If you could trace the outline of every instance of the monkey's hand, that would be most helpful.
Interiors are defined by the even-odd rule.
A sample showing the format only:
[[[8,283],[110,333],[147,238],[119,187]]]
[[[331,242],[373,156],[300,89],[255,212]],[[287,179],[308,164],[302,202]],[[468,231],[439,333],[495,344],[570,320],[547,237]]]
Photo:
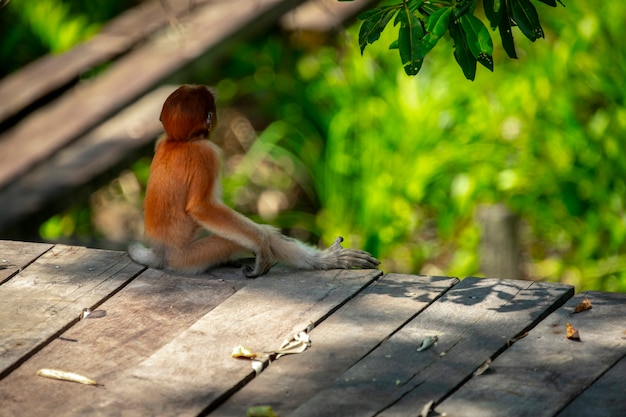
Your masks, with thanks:
[[[323,269],[349,269],[353,268],[372,269],[376,269],[380,263],[380,262],[369,253],[361,250],[347,248],[343,248],[341,243],[344,239],[340,236],[335,239],[333,245],[320,253],[320,259],[323,263]]]
[[[272,255],[269,243],[263,247],[261,251],[255,253],[255,262],[254,267],[247,265],[243,268],[244,275],[248,278],[256,278],[267,273],[272,267],[275,263],[274,258]]]

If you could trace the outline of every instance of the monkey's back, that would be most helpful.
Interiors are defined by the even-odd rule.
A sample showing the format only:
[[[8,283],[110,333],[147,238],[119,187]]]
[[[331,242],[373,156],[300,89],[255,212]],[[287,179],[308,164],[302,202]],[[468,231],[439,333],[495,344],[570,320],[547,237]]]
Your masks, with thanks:
[[[179,247],[191,241],[198,228],[198,224],[188,213],[189,207],[218,197],[219,192],[216,188],[219,176],[219,156],[213,144],[205,140],[181,141],[173,141],[165,139],[158,143],[151,167],[144,205],[145,215],[145,236],[153,242]]]

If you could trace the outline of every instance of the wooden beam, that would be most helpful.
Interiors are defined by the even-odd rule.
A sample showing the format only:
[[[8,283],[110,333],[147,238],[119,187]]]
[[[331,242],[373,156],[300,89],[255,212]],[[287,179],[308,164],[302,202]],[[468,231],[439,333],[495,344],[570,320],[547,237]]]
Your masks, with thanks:
[[[229,0],[210,3],[200,8],[174,28],[159,34],[140,47],[117,59],[114,65],[99,77],[87,83],[80,84],[49,105],[35,112],[31,116],[0,136],[0,188],[5,186],[59,149],[65,146],[153,88],[171,74],[236,37],[266,27],[274,22],[288,10],[299,4],[303,0],[256,0],[252,3],[248,0]]]
[[[165,98],[177,87],[173,86],[162,86],[147,94],[121,112],[85,134],[71,145],[57,152],[45,161],[17,178],[0,191],[0,201],[10,201],[11,204],[0,205],[0,230],[5,237],[19,233],[23,235],[28,226],[23,223],[37,214],[45,212],[44,208],[48,206],[57,207],[59,201],[67,202],[85,184],[96,181],[104,173],[117,172],[121,169],[115,169],[120,163],[137,154],[139,150],[152,143],[163,130],[158,117]]]
[[[153,0],[143,2],[136,7],[109,21],[97,35],[61,54],[49,54],[8,75],[0,80],[0,95],[2,102],[0,109],[0,125],[6,121],[57,90],[76,82],[83,73],[103,63],[122,55],[157,31],[190,12],[192,7],[206,3],[210,0],[196,0],[192,2],[188,0]],[[168,9],[163,9],[165,3]]]

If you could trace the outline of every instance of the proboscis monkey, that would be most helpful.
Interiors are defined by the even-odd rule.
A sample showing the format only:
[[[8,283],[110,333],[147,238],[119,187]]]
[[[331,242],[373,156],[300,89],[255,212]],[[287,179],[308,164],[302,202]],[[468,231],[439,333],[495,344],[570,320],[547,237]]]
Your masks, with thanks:
[[[189,273],[200,273],[213,266],[242,257],[252,252],[255,256],[254,266],[244,267],[244,274],[251,278],[265,274],[278,261],[300,269],[326,269],[377,268],[379,261],[366,252],[341,247],[342,238],[338,237],[329,249],[320,250],[283,235],[271,226],[259,225],[225,205],[221,200],[220,167],[220,149],[208,140],[217,123],[214,96],[206,86],[182,85],[165,100],[160,118],[166,134],[157,141],[144,203],[145,217],[145,236],[150,248],[136,243],[129,247],[129,255],[135,262],[150,267]],[[196,237],[202,228],[211,233],[204,237]]]

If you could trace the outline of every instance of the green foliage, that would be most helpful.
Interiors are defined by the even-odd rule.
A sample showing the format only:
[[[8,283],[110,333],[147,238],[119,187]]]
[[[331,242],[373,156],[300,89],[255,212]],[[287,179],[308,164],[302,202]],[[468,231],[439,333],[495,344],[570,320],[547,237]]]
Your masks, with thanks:
[[[354,40],[362,40],[359,28],[350,28],[347,42],[313,51],[294,51],[281,34],[240,45],[223,71],[230,76],[217,85],[222,110],[232,101],[253,109],[255,117],[269,121],[242,160],[232,164],[234,172],[224,180],[226,199],[242,208],[250,187],[299,198],[270,221],[290,231],[309,230],[327,245],[338,235],[346,237],[348,245],[366,248],[381,259],[386,272],[433,273],[461,276],[480,275],[478,253],[480,234],[474,215],[481,204],[504,203],[527,224],[523,245],[528,277],[573,283],[580,290],[626,291],[626,142],[626,93],[622,87],[626,66],[626,52],[622,44],[622,23],[626,18],[626,7],[618,2],[571,4],[559,18],[542,14],[546,43],[539,48],[521,36],[514,45],[512,37],[523,30],[511,25],[512,7],[528,5],[520,1],[483,0],[489,27],[498,27],[503,42],[491,46],[485,35],[485,25],[474,21],[472,6],[462,15],[448,3],[405,2],[390,16],[380,14],[365,39],[377,39],[399,50],[403,69],[389,53],[372,47],[364,57]],[[54,218],[41,229],[43,233],[67,237],[80,231],[88,216],[83,209],[76,208]],[[454,57],[466,78],[474,78],[483,53],[491,58],[499,70],[467,86],[448,53],[449,47],[454,47]],[[136,170],[143,183],[147,175],[147,161],[139,162]],[[397,32],[377,30],[393,20]],[[524,30],[535,34],[532,17]],[[418,67],[419,77],[404,76]],[[519,54],[524,60],[508,60]]]
[[[226,180],[227,197],[238,194],[264,160],[281,165],[290,157],[293,177],[307,192],[306,205],[281,214],[274,222],[284,227],[301,227],[314,231],[328,245],[336,235],[345,235],[349,245],[363,247],[382,259],[384,271],[436,273],[461,276],[480,275],[478,253],[480,232],[474,216],[481,204],[504,203],[527,224],[523,243],[527,276],[537,279],[559,280],[577,285],[578,290],[599,289],[626,292],[626,172],[625,147],[626,122],[625,93],[621,87],[626,61],[626,52],[620,46],[620,22],[626,17],[626,7],[614,3],[598,5],[579,4],[568,7],[567,21],[546,15],[548,42],[540,48],[532,48],[530,41],[519,41],[516,51],[525,57],[523,61],[507,60],[502,46],[494,47],[493,56],[501,70],[467,88],[443,48],[433,48],[429,62],[423,64],[419,77],[406,77],[386,51],[375,51],[364,57],[349,43],[293,58],[276,39],[246,46],[239,52],[229,71],[252,63],[257,73],[239,80],[224,80],[217,91],[238,91],[229,97],[256,101],[255,107],[274,120],[256,141],[232,178]],[[456,29],[473,32],[480,39],[482,28],[468,18],[466,30],[461,22]],[[395,42],[388,32],[381,33],[380,42]],[[476,42],[486,49],[489,42]]]
[[[37,58],[49,52],[54,53],[60,53],[95,34],[103,23],[136,2],[128,0],[93,0],[87,1],[38,0],[34,1],[12,1],[0,10],[0,36],[2,40],[0,47],[0,59],[3,63],[0,73],[1,77]]]
[[[466,78],[474,81],[476,70],[476,62],[481,64],[493,72],[493,43],[489,31],[483,22],[475,16],[477,0],[436,1],[426,0],[403,0],[402,3],[381,6],[366,11],[358,17],[362,21],[358,41],[362,55],[367,45],[377,41],[395,14],[394,27],[400,22],[397,38],[390,44],[390,49],[398,49],[406,74],[415,75],[420,71],[424,58],[448,31],[454,43],[454,55]],[[532,41],[545,37],[535,6],[528,0],[483,0],[483,12],[493,29],[498,28],[504,48],[510,58],[517,58],[511,27],[516,25],[526,37]],[[549,6],[556,7],[556,0],[539,0]]]

